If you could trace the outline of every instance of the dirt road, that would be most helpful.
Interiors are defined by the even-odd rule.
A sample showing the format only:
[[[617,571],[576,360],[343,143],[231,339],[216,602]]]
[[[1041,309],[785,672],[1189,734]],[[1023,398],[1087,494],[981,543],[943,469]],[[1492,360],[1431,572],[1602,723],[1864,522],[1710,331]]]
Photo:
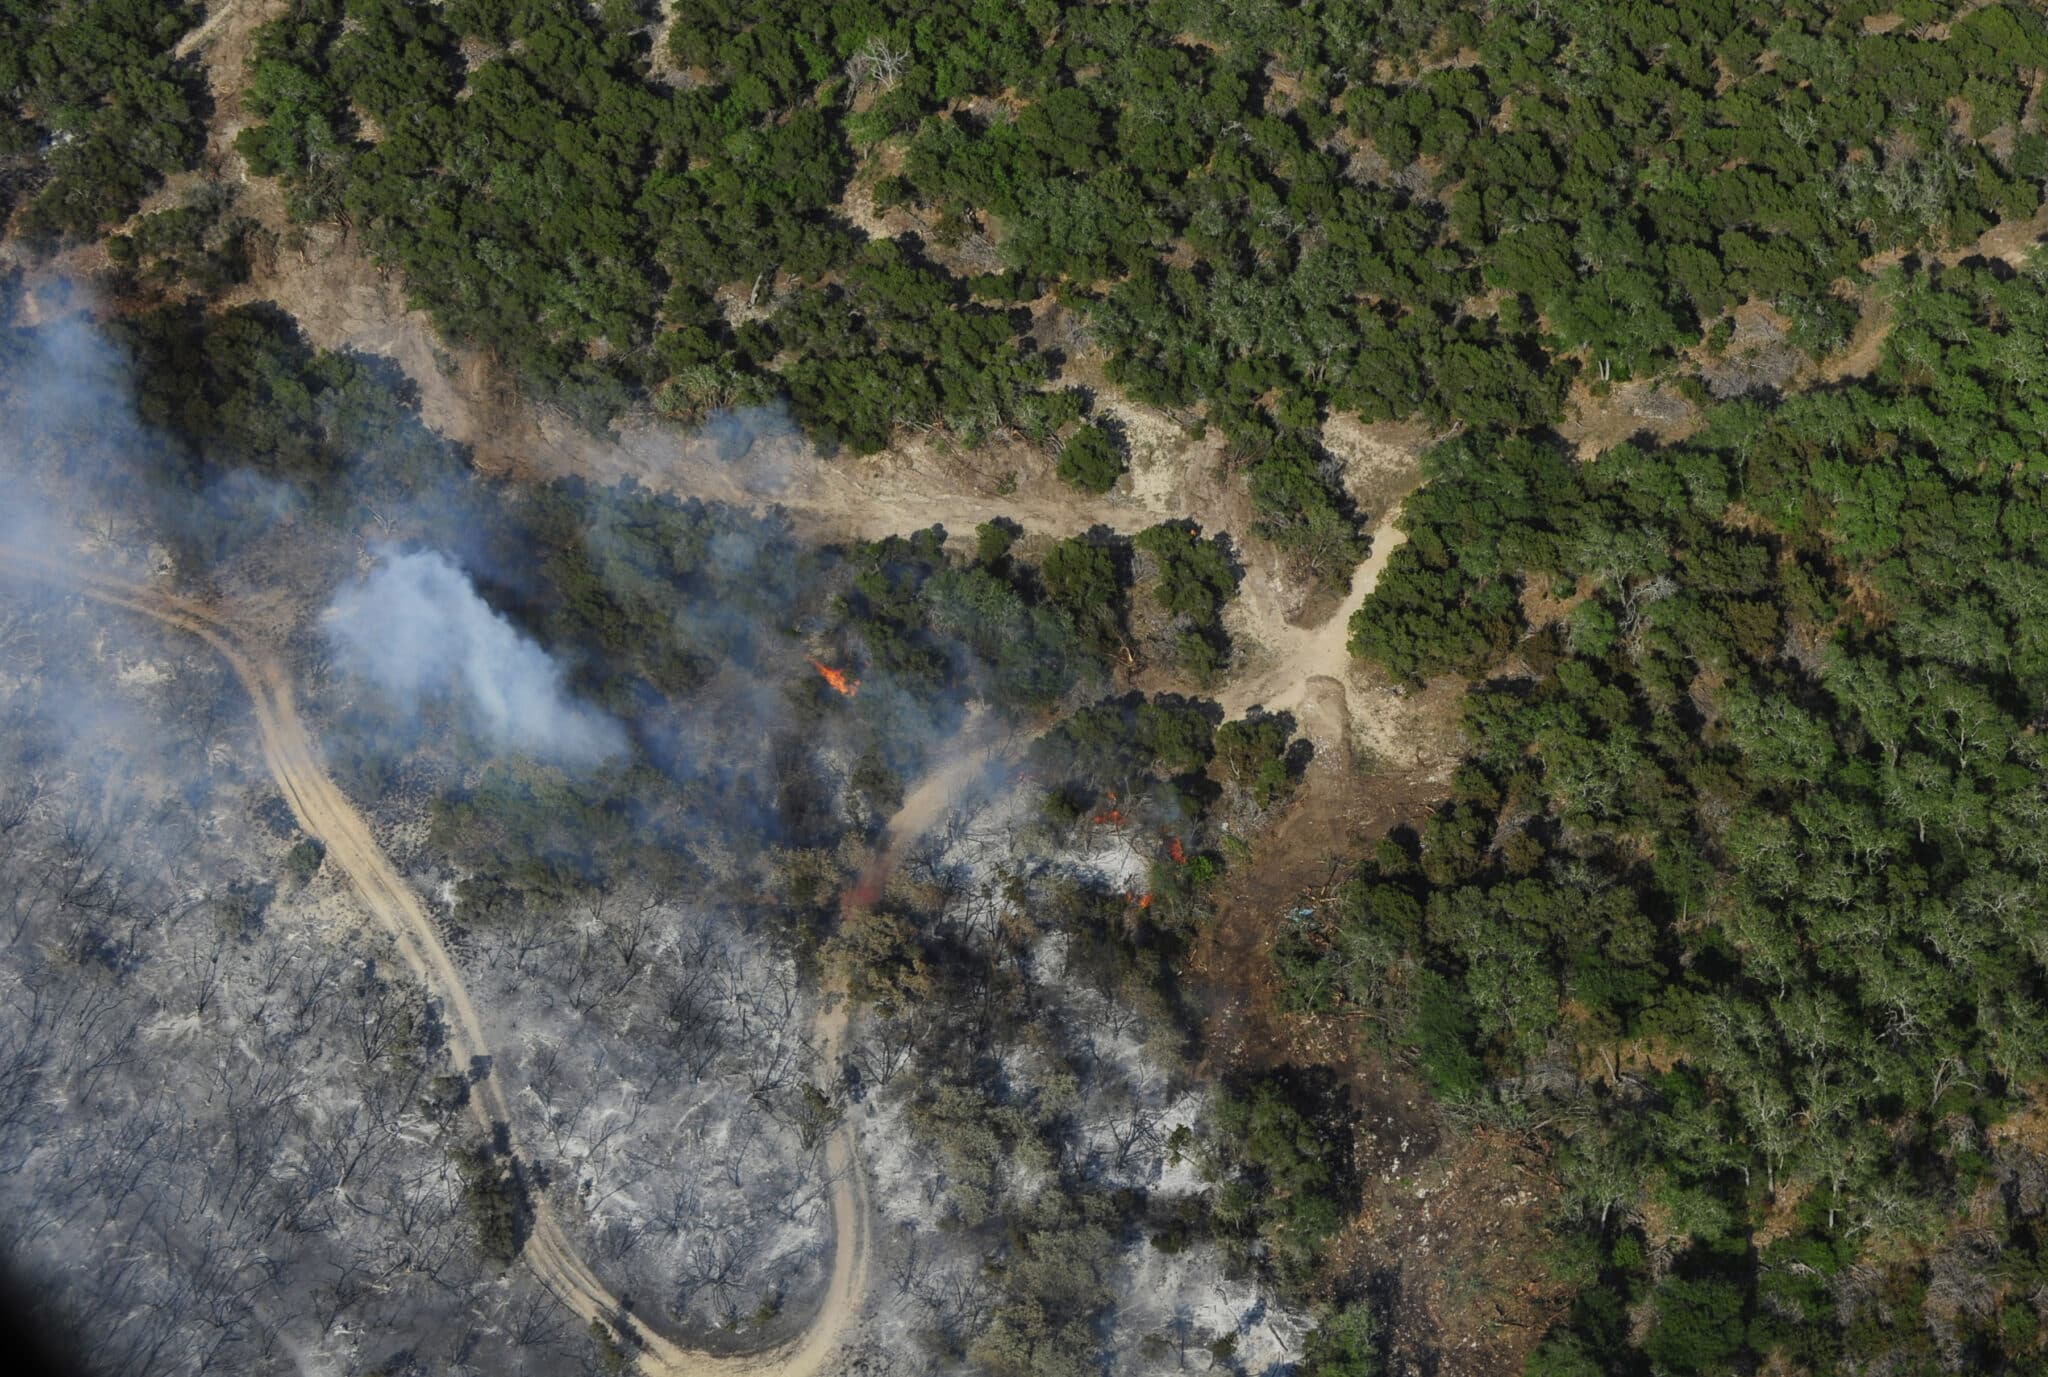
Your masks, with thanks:
[[[99,602],[140,614],[198,637],[223,657],[252,698],[264,762],[306,833],[322,841],[380,929],[390,937],[410,971],[441,1004],[447,1018],[451,1056],[457,1069],[481,1068],[468,1104],[485,1135],[512,1121],[501,1082],[491,1067],[489,1041],[460,976],[419,900],[379,847],[363,818],[326,774],[312,738],[298,715],[289,674],[270,652],[246,643],[219,613],[191,600],[132,584],[42,554],[0,545],[0,569],[77,591]],[[827,1377],[834,1355],[856,1321],[867,1286],[867,1202],[854,1128],[848,1120],[827,1139],[826,1155],[835,1243],[827,1295],[810,1327],[794,1342],[754,1355],[717,1356],[691,1351],[623,1316],[618,1300],[580,1257],[544,1196],[534,1196],[532,1229],[523,1254],[542,1282],[582,1319],[600,1321],[637,1344],[643,1370],[662,1377]],[[830,1000],[816,1027],[829,1066],[836,1066],[846,1020],[843,1001]]]
[[[1368,557],[1355,569],[1346,598],[1330,616],[1316,626],[1298,627],[1275,615],[1259,619],[1258,632],[1275,664],[1268,672],[1235,678],[1217,694],[1227,716],[1241,716],[1255,704],[1273,711],[1301,709],[1315,681],[1326,678],[1344,684],[1355,661],[1349,650],[1349,621],[1374,590],[1394,551],[1406,542],[1406,533],[1396,525],[1399,504],[1388,510],[1372,532]]]

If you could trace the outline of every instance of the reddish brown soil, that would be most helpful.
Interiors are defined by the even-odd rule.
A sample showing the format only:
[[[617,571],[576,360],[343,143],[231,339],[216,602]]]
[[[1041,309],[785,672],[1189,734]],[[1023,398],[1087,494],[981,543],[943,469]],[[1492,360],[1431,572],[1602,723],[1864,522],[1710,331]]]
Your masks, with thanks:
[[[1334,772],[1314,772],[1298,798],[1258,837],[1250,860],[1230,869],[1217,904],[1217,916],[1199,940],[1188,967],[1204,998],[1208,1013],[1202,1069],[1211,1074],[1267,1069],[1286,1063],[1329,1065],[1351,1074],[1361,1071],[1358,1030],[1348,1018],[1303,1015],[1285,1011],[1269,956],[1273,940],[1290,909],[1315,903],[1343,881],[1347,866],[1394,826],[1419,821],[1442,790],[1427,770],[1411,769],[1346,780]]]
[[[1477,1377],[1516,1373],[1566,1301],[1538,1263],[1553,1185],[1534,1146],[1499,1133],[1445,1122],[1406,1067],[1370,1046],[1355,1017],[1302,1015],[1285,1009],[1269,952],[1290,910],[1325,902],[1352,862],[1395,826],[1419,824],[1444,790],[1440,770],[1415,767],[1360,775],[1346,769],[1313,769],[1300,797],[1258,837],[1249,860],[1234,867],[1188,967],[1208,1012],[1202,1070],[1215,1077],[1292,1065],[1329,1067],[1349,1090],[1362,1207],[1333,1247],[1323,1285],[1333,1293],[1373,1296],[1384,1306],[1393,1338],[1394,1370]]]

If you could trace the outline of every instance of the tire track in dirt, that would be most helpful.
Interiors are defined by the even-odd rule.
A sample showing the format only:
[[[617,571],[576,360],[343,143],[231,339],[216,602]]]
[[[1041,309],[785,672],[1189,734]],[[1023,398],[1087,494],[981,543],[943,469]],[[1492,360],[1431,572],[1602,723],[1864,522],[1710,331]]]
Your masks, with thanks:
[[[0,544],[0,567],[171,626],[201,640],[225,660],[252,700],[265,764],[306,833],[321,840],[380,929],[390,937],[407,967],[440,1002],[448,1019],[449,1049],[458,1070],[473,1072],[470,1114],[488,1138],[501,1124],[510,1135],[511,1115],[476,1008],[423,906],[375,841],[366,822],[324,771],[311,735],[298,715],[289,673],[272,653],[245,644],[228,621],[201,603],[110,577],[45,555]],[[531,1196],[532,1224],[523,1255],[543,1284],[582,1319],[599,1323],[636,1348],[643,1370],[660,1377],[823,1377],[859,1313],[868,1285],[867,1197],[853,1125],[844,1120],[825,1143],[834,1236],[832,1267],[825,1297],[811,1324],[797,1339],[761,1353],[732,1357],[689,1350],[626,1315],[617,1299],[578,1254],[544,1195]],[[843,999],[829,999],[815,1026],[829,1066],[836,1064],[848,1018]],[[514,1139],[511,1149],[515,1161],[527,1162]]]

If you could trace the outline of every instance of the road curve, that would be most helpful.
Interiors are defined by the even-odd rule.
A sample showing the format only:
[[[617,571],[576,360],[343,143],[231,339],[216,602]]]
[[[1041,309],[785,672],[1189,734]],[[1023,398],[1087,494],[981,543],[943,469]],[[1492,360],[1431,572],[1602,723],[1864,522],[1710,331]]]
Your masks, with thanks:
[[[457,970],[420,901],[379,847],[363,818],[324,771],[314,740],[298,715],[289,673],[270,651],[248,645],[221,616],[199,602],[127,582],[39,553],[0,544],[0,567],[166,624],[201,639],[223,657],[252,699],[264,761],[307,835],[318,838],[415,977],[440,1001],[449,1021],[450,1052],[459,1071],[481,1066],[468,1105],[485,1135],[513,1122],[480,1020]],[[687,1349],[624,1314],[617,1299],[581,1258],[544,1195],[533,1195],[533,1222],[523,1255],[541,1282],[582,1319],[601,1323],[637,1352],[641,1368],[655,1377],[823,1377],[858,1316],[868,1283],[868,1205],[853,1123],[849,1117],[824,1144],[835,1241],[827,1293],[809,1328],[791,1342],[750,1355],[715,1355]],[[844,999],[829,999],[816,1024],[827,1067],[836,1067],[846,1022]],[[515,1138],[512,1153],[525,1161]]]

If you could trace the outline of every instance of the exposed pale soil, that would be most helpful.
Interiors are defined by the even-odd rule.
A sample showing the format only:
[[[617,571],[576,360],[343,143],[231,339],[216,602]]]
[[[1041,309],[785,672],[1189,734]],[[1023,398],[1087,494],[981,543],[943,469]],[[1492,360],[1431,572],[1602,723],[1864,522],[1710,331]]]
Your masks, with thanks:
[[[1391,518],[1416,481],[1421,432],[1335,421],[1326,437],[1362,510],[1375,515],[1371,555],[1328,615],[1256,551],[1229,623],[1242,668],[1218,695],[1232,715],[1256,705],[1293,711],[1317,753],[1304,787],[1233,876],[1196,963],[1216,1005],[1213,1071],[1316,1058],[1343,1069],[1359,1106],[1367,1202],[1341,1247],[1360,1271],[1395,1272],[1421,1290],[1393,1301],[1428,1313],[1438,1372],[1493,1371],[1512,1364],[1549,1320],[1547,1295],[1520,1287],[1548,1183],[1508,1144],[1473,1133],[1445,1145],[1411,1090],[1360,1051],[1359,1029],[1336,1019],[1309,1021],[1278,1009],[1267,951],[1283,913],[1333,880],[1328,858],[1352,853],[1386,826],[1419,819],[1448,778],[1455,685],[1402,694],[1359,673],[1347,652],[1348,622],[1404,537]],[[243,207],[278,235],[277,261],[234,301],[272,300],[297,318],[314,344],[390,358],[417,390],[427,424],[469,447],[480,470],[530,478],[574,474],[752,506],[783,505],[807,534],[826,539],[869,538],[938,523],[957,536],[1000,514],[1040,536],[1069,536],[1099,525],[1127,534],[1166,519],[1191,518],[1213,530],[1237,516],[1217,441],[1190,441],[1173,421],[1098,386],[1098,407],[1122,424],[1132,455],[1131,477],[1103,499],[1073,494],[1051,476],[1048,457],[1019,444],[962,453],[938,438],[913,438],[878,456],[825,458],[794,442],[766,438],[739,462],[721,459],[713,442],[645,421],[596,437],[522,400],[485,357],[442,345],[396,281],[332,226],[292,234],[275,184],[248,178],[232,150],[250,34],[281,8],[277,0],[224,0],[180,48],[203,53],[218,110],[208,153],[218,169],[242,182]],[[202,636],[228,659],[255,699],[267,760],[307,830],[325,838],[367,907],[454,1014],[458,1054],[485,1050],[479,1023],[418,902],[378,850],[361,818],[321,772],[282,669],[203,608],[87,575],[57,571],[103,599]],[[866,1190],[850,1128],[828,1140],[835,1238],[831,1287],[819,1318],[794,1345],[751,1359],[706,1359],[647,1335],[649,1369],[687,1373],[761,1372],[823,1377],[866,1292]],[[1676,440],[1698,425],[1693,407],[1651,383],[1620,383],[1599,399],[1575,387],[1563,432],[1588,458],[1642,431]],[[913,790],[890,830],[882,867],[981,774],[996,748],[980,740]],[[614,1303],[542,1208],[528,1255],[547,1283],[584,1317],[604,1315]],[[1869,375],[1880,360],[1889,314],[1873,294],[1846,349],[1788,379],[1789,386]],[[2048,231],[2047,212],[1933,258],[1951,263],[1977,255],[2016,264]],[[925,233],[928,227],[898,209],[879,216],[857,188],[846,209],[870,233]],[[846,1026],[844,1001],[830,997],[816,1028],[832,1066]],[[472,1102],[480,1117],[508,1119],[494,1078],[484,1077]]]
[[[1559,434],[1575,446],[1578,457],[1585,461],[1633,437],[1646,434],[1661,442],[1673,442],[1692,434],[1700,424],[1697,408],[1657,380],[1636,380],[1612,384],[1604,396],[1597,395],[1583,377],[1574,383],[1566,402],[1567,418],[1558,425]]]
[[[1805,370],[1805,380],[1829,383],[1870,376],[1877,370],[1890,326],[1890,307],[1874,290],[1860,292],[1861,315],[1847,347]],[[2001,222],[1970,243],[1921,257],[1932,266],[1948,266],[1980,258],[2018,267],[2048,235],[2048,207],[2029,219]],[[1868,271],[1878,272],[1901,263],[1908,255],[1898,250],[1866,259],[1862,266]]]

